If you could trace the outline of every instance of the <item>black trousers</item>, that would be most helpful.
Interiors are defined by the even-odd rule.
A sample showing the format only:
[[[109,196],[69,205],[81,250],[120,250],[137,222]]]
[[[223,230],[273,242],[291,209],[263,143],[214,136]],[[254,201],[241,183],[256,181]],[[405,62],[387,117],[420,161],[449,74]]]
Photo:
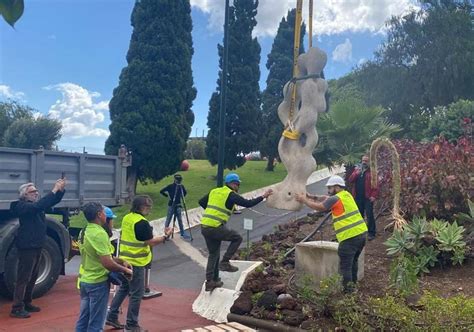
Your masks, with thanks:
[[[13,300],[12,310],[20,310],[24,309],[25,304],[31,304],[32,300],[32,294],[38,275],[41,254],[42,248],[36,249],[26,249],[18,250],[18,257],[19,259],[15,286]]]
[[[221,241],[229,241],[231,242],[227,250],[222,259],[222,261],[229,261],[238,249],[242,241],[241,235],[234,230],[229,229],[223,225],[219,227],[211,227],[201,226],[201,232],[205,239],[209,255],[206,270],[206,280],[209,281],[213,280],[217,281],[219,277],[219,264]]]
[[[369,199],[365,198],[361,198],[357,197],[355,200],[362,217],[366,217],[368,228],[368,234],[372,236],[376,236],[376,227],[374,215],[373,210],[373,204]]]
[[[357,281],[358,267],[358,260],[361,253],[366,243],[366,233],[350,238],[339,243],[338,253],[340,260],[340,264],[339,269],[343,279],[343,286],[345,292],[350,292]]]

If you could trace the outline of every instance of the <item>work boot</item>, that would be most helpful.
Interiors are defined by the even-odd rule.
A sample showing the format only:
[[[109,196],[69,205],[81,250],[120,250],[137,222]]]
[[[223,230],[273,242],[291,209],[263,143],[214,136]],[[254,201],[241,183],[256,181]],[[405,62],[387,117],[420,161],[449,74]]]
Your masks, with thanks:
[[[119,319],[111,319],[107,318],[105,324],[114,328],[115,329],[124,329],[125,325],[120,323],[118,320]]]
[[[10,313],[10,317],[17,318],[28,318],[30,317],[30,313],[27,311],[23,309],[15,309],[17,310],[12,310]]]
[[[221,271],[230,272],[234,272],[238,271],[238,267],[231,265],[230,262],[226,261],[221,261],[219,265],[219,270]]]
[[[25,308],[24,306],[25,311],[30,312],[28,313],[36,312],[40,312],[41,310],[41,308],[37,306],[35,306],[31,304],[25,304]]]
[[[126,332],[148,332],[148,330],[146,330],[141,327],[137,325],[138,326],[129,326],[125,325],[124,330]]]
[[[205,287],[205,291],[207,291],[211,292],[216,288],[222,287],[223,286],[223,282],[219,280],[220,281],[206,281]]]

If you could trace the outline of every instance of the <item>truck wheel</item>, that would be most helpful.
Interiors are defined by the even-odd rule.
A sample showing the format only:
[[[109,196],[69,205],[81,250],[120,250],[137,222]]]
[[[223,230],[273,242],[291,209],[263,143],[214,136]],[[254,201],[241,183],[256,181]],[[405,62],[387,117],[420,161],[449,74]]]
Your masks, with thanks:
[[[51,289],[57,280],[62,268],[62,255],[56,242],[52,238],[47,237],[41,254],[39,272],[35,287],[33,291],[33,299],[43,295]],[[9,251],[6,258],[6,266],[8,267],[4,274],[0,279],[0,287],[3,295],[9,298],[13,298],[14,283],[16,278],[18,263],[18,253],[17,249],[14,245]]]

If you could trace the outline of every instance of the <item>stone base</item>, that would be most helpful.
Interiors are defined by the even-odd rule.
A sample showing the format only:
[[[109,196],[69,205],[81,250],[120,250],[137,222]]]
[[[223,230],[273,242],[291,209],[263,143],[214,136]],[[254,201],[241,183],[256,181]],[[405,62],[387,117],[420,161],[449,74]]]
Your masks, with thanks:
[[[321,280],[331,276],[339,272],[339,257],[337,253],[339,244],[337,242],[321,241],[312,241],[310,242],[300,243],[296,245],[295,262],[295,270],[296,282],[299,284],[305,276],[310,276],[318,288]],[[364,270],[365,248],[361,254],[358,261],[358,280],[362,279],[364,275]]]

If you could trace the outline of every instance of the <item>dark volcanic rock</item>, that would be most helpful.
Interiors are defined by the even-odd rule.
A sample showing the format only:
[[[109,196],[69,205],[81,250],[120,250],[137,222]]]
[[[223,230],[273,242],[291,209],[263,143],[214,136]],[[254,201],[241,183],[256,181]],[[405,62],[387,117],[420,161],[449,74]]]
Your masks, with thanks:
[[[301,312],[285,309],[286,310],[282,310],[283,319],[286,324],[293,326],[298,326],[303,322],[305,318],[303,314]]]
[[[243,292],[237,299],[234,303],[232,307],[230,308],[230,312],[235,314],[242,315],[249,313],[252,309],[252,293],[250,292]]]
[[[287,288],[286,284],[277,284],[272,287],[272,289],[275,293],[279,295],[286,292],[286,286]]]
[[[310,330],[317,330],[318,326],[319,327],[317,323],[311,320],[306,320],[301,323],[301,329]]]
[[[276,306],[277,302],[277,294],[272,290],[266,290],[260,298],[257,303],[257,305],[264,308],[268,310],[274,310]]]

